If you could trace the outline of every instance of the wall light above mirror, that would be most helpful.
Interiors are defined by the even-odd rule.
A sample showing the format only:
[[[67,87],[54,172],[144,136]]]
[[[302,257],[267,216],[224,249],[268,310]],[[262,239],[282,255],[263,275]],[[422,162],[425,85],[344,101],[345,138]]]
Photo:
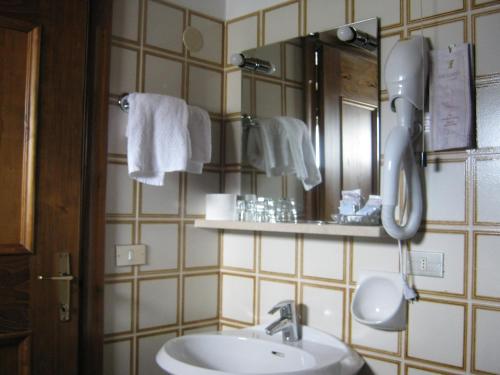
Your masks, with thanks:
[[[379,192],[380,167],[379,82],[379,36],[378,18],[363,21],[241,52],[234,57],[233,62],[242,68],[241,98],[242,154],[241,193],[276,198],[286,197],[295,199],[299,212],[299,219],[331,221],[331,215],[337,213],[342,190],[361,188],[364,197]],[[296,150],[282,150],[294,142],[303,153],[302,163],[297,161]],[[287,137],[294,140],[290,143],[282,141]],[[307,149],[311,149],[311,155],[307,157]]]

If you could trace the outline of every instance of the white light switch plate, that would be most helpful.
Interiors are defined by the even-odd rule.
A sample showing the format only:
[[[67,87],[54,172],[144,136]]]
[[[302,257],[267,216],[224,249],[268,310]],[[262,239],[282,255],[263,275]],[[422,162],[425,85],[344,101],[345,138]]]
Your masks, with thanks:
[[[116,265],[119,266],[144,265],[146,262],[146,245],[116,245]]]
[[[444,254],[439,252],[427,252],[411,251],[408,253],[407,264],[407,273],[417,276],[422,276],[437,277],[441,278],[444,277]]]

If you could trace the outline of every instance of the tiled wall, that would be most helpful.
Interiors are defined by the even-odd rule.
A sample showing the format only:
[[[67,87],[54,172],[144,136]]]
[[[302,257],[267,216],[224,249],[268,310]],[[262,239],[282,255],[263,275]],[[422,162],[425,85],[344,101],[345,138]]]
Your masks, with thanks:
[[[452,43],[468,41],[475,45],[476,88],[479,148],[471,151],[431,153],[429,166],[425,171],[426,200],[425,227],[410,244],[411,250],[444,252],[445,278],[414,277],[422,300],[410,306],[408,330],[400,333],[377,331],[357,323],[351,318],[350,305],[360,270],[369,269],[398,271],[398,251],[395,241],[352,238],[341,239],[316,236],[256,233],[244,234],[227,231],[222,235],[221,320],[223,329],[267,322],[271,318],[266,314],[272,304],[282,299],[295,298],[303,305],[303,316],[307,324],[335,334],[353,345],[365,358],[374,373],[382,375],[463,374],[473,373],[500,374],[500,273],[496,270],[500,265],[500,204],[496,196],[500,190],[500,50],[496,42],[500,37],[500,1],[450,0],[296,0],[228,21],[226,25],[227,39],[226,61],[232,53],[343,24],[377,16],[381,19],[381,62],[385,61],[388,51],[397,40],[420,32],[430,39],[434,48],[443,48]],[[227,97],[232,112],[238,112],[230,98],[238,96],[240,73],[232,67],[226,66]],[[383,90],[381,108],[383,145],[396,117],[390,111],[385,90]],[[237,190],[233,183],[239,179],[233,165],[232,177],[226,179],[226,190]],[[236,121],[239,113],[228,113]]]
[[[217,330],[219,322],[220,289],[219,232],[193,228],[193,220],[204,215],[205,193],[221,192],[222,167],[221,139],[222,135],[224,22],[161,0],[114,0],[110,88],[112,97],[135,91],[166,94],[184,98],[190,103],[208,109],[212,120],[213,149],[212,162],[206,166],[202,175],[175,173],[168,174],[165,187],[153,187],[139,184],[128,178],[126,160],[126,115],[115,105],[109,105],[109,125],[106,252],[104,374],[162,374],[154,360],[157,350],[168,338],[202,329]],[[114,245],[140,243],[147,245],[147,265],[130,267],[115,267]],[[183,46],[182,33],[187,24],[198,28],[204,35],[204,47],[198,53],[189,53]]]
[[[115,0],[114,13],[111,80],[111,96],[132,91],[156,92],[179,96],[210,111],[213,122],[214,156],[202,175],[170,174],[165,188],[144,187],[128,179],[126,169],[125,114],[110,104],[105,305],[105,374],[132,374],[161,373],[154,362],[154,353],[169,337],[205,329],[242,327],[268,321],[267,311],[274,302],[292,297],[304,305],[303,316],[308,324],[335,334],[355,346],[376,374],[389,375],[500,373],[499,351],[500,327],[500,203],[496,196],[500,186],[500,48],[500,2],[480,0],[421,0],[388,0],[302,0],[288,1],[224,23],[162,0]],[[430,166],[425,170],[427,207],[424,230],[411,244],[411,249],[445,252],[445,275],[443,279],[415,278],[422,300],[410,306],[408,331],[400,333],[375,331],[351,320],[349,307],[360,269],[397,270],[397,247],[390,241],[314,236],[206,231],[193,228],[193,219],[204,215],[204,195],[209,192],[238,191],[240,178],[237,149],[241,73],[226,63],[231,53],[374,16],[382,18],[382,62],[394,41],[422,31],[438,49],[455,42],[469,41],[475,44],[478,150],[430,154]],[[114,268],[114,245],[122,243],[146,243],[149,249],[147,266]],[[190,23],[202,30],[207,44],[202,51],[191,55],[182,47],[181,34],[184,26]],[[382,143],[394,123],[394,115],[389,111],[386,94],[382,92]]]

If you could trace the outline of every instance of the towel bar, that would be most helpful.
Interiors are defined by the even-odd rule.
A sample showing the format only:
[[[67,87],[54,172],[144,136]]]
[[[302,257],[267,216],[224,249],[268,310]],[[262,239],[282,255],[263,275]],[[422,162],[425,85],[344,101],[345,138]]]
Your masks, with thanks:
[[[127,99],[128,95],[128,93],[124,93],[118,98],[112,98],[112,104],[114,104],[120,107],[122,111],[128,113],[129,107],[129,103]]]

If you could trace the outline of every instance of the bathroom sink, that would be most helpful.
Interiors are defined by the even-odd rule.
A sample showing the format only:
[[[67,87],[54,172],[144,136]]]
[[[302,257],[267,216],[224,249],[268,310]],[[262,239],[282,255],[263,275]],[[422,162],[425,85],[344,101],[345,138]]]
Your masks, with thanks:
[[[357,373],[364,363],[361,357],[345,344],[335,337],[314,329],[304,326],[302,340],[296,343],[282,343],[281,335],[269,336],[264,331],[264,326],[257,326],[240,330],[183,336],[170,340],[161,348],[156,357],[157,364],[168,373],[172,375],[228,375],[249,374],[270,375],[274,374],[313,375],[353,375]]]

